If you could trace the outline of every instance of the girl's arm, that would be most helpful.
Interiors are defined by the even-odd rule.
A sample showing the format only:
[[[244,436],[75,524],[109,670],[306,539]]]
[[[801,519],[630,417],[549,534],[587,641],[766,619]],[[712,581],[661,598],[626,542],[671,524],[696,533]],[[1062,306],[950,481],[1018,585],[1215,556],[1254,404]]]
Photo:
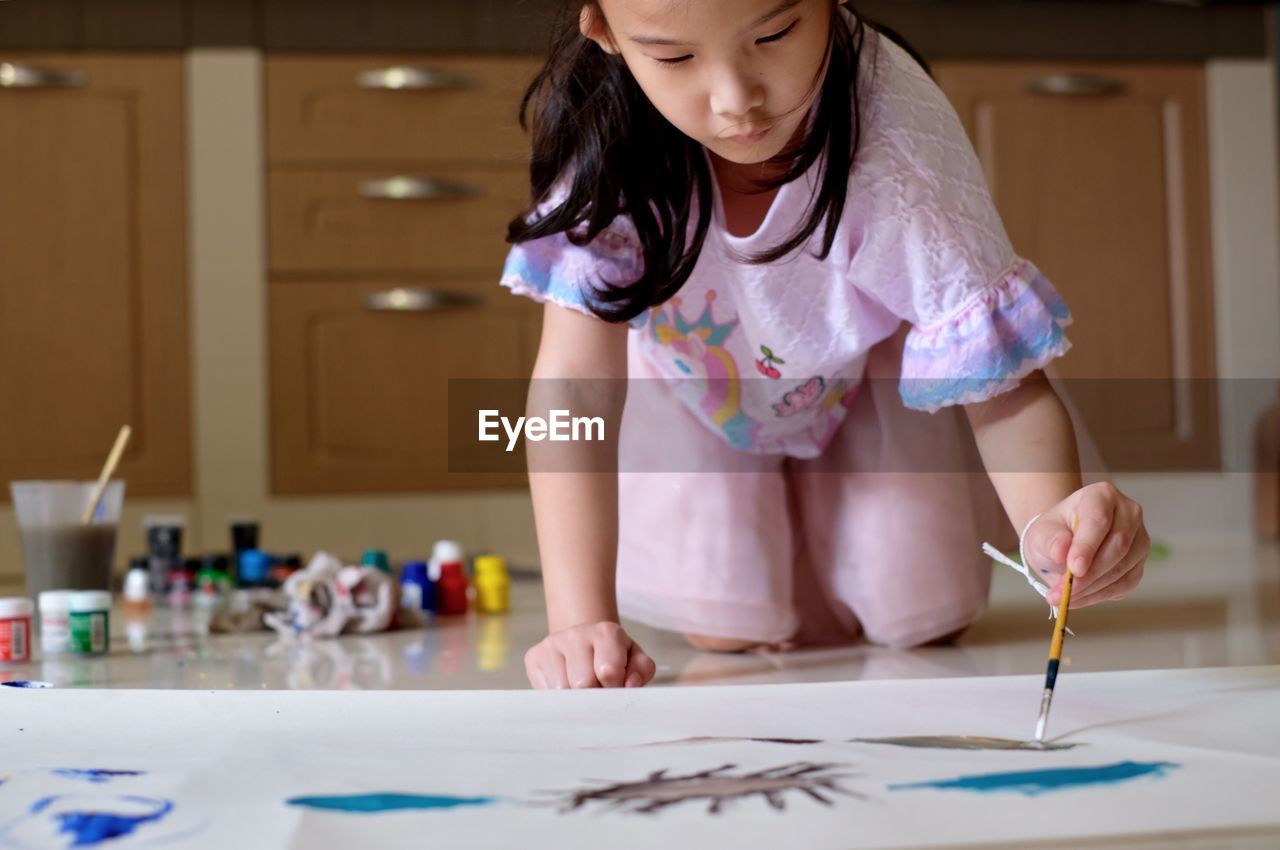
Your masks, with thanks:
[[[616,562],[618,531],[617,434],[626,393],[627,325],[614,325],[550,303],[544,309],[542,336],[525,415],[549,418],[550,410],[569,410],[571,416],[601,417],[605,423],[605,441],[568,443],[528,442],[526,446],[548,616],[549,636],[526,653],[526,670],[532,685],[539,688],[637,686],[649,682],[657,668],[651,659],[620,628],[616,600]]]
[[[1061,599],[1062,572],[1068,568],[1075,576],[1071,608],[1122,597],[1140,582],[1151,541],[1143,523],[1142,507],[1107,482],[1083,487],[1073,427],[1066,409],[1041,371],[1034,373],[1013,390],[984,402],[965,406],[981,454],[991,480],[1014,527],[1021,532],[1034,517],[1041,516],[1026,532],[1025,549],[1030,567],[1055,573],[1048,599],[1054,605]]]
[[[617,540],[616,432],[626,391],[626,325],[614,325],[550,303],[544,307],[543,330],[525,415],[547,417],[551,409],[568,409],[573,416],[599,416],[606,422],[605,443],[572,443],[528,442],[526,446],[547,604],[550,632],[588,623],[618,619],[614,583]]]

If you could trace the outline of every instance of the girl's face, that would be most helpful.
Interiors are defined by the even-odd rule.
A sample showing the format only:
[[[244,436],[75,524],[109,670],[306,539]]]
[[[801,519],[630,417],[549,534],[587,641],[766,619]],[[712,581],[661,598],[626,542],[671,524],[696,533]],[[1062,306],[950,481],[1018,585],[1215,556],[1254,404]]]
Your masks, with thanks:
[[[582,32],[608,52],[620,54],[652,105],[673,125],[723,159],[742,164],[761,163],[780,153],[800,128],[819,89],[828,45],[832,0],[599,0],[597,8],[587,4],[582,13]]]

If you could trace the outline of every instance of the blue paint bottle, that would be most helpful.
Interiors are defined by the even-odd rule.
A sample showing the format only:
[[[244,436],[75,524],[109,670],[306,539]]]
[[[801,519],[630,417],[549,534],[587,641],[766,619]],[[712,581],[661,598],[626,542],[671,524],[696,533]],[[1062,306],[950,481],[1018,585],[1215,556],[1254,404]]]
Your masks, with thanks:
[[[405,564],[402,572],[401,581],[402,592],[401,599],[402,607],[418,608],[426,612],[434,613],[436,609],[436,600],[435,585],[428,576],[427,563],[420,561],[413,561]]]
[[[237,566],[237,584],[241,587],[263,587],[267,581],[271,567],[271,557],[266,553],[257,549],[249,549],[239,553],[239,558]]]

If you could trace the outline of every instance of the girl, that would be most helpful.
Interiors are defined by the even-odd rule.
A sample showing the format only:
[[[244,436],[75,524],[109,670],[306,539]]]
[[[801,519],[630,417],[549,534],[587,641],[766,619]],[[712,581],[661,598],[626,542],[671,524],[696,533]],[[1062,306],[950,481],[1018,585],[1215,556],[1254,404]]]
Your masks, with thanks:
[[[590,0],[570,9],[547,64],[527,93],[521,118],[532,119],[534,208],[511,223],[503,285],[547,304],[534,377],[571,397],[574,415],[602,415],[612,428],[621,400],[602,387],[627,387],[615,473],[549,470],[547,449],[530,446],[530,474],[549,615],[549,635],[525,656],[529,680],[537,688],[641,686],[654,677],[655,663],[619,626],[619,614],[682,633],[700,649],[735,651],[763,645],[853,638],[906,647],[949,638],[966,628],[985,607],[991,568],[978,546],[991,524],[995,493],[1032,566],[1050,578],[1049,602],[1058,602],[1065,568],[1076,576],[1071,607],[1121,598],[1139,582],[1150,543],[1139,506],[1106,483],[1082,487],[1071,420],[1040,369],[1066,351],[1067,307],[1034,265],[1014,255],[961,124],[917,56],[835,0]],[[979,482],[954,464],[975,447],[987,472]],[[960,408],[972,429],[961,433]]]

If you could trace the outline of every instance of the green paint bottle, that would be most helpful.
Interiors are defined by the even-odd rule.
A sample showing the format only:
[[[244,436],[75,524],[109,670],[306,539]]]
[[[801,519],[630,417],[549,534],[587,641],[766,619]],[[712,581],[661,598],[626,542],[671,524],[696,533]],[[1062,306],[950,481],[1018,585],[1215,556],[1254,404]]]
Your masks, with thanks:
[[[68,623],[70,634],[70,653],[77,655],[98,655],[107,653],[109,649],[109,623],[111,603],[111,594],[105,591],[77,591],[70,594],[68,617]]]

